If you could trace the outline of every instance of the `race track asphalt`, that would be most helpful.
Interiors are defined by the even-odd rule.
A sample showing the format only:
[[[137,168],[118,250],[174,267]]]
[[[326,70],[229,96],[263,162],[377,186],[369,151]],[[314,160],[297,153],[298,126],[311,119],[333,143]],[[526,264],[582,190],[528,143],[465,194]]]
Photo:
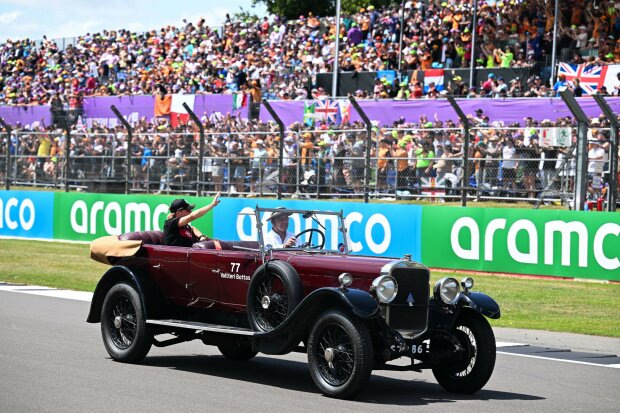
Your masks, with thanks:
[[[392,411],[483,412],[616,412],[620,401],[620,368],[610,367],[620,351],[619,340],[593,338],[591,342],[580,336],[501,329],[496,330],[498,342],[510,341],[507,346],[499,347],[495,372],[486,387],[475,395],[456,395],[447,393],[438,385],[430,372],[374,372],[365,391],[353,401],[334,400],[323,396],[315,389],[309,374],[304,353],[282,356],[259,356],[248,362],[232,362],[224,359],[215,347],[208,347],[196,341],[165,348],[153,348],[142,364],[132,365],[112,362],[102,344],[99,325],[85,323],[89,302],[0,291],[0,412],[174,412],[178,411],[227,412],[351,412],[388,410]],[[553,356],[568,352],[573,346],[580,362],[545,357],[551,347]],[[597,355],[599,360],[607,359],[607,364],[596,364]],[[509,343],[531,344],[513,346]]]

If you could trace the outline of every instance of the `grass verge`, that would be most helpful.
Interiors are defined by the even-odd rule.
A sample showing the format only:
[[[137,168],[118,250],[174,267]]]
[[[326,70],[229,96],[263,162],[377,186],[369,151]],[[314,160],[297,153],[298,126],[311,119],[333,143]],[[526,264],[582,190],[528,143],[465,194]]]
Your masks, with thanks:
[[[534,329],[615,337],[620,337],[620,284],[609,284],[560,280],[514,278],[486,275],[476,275],[474,290],[481,291],[491,296],[499,303],[502,310],[502,317],[498,320],[490,320],[493,326]],[[100,277],[109,267],[89,259],[89,246],[84,244],[45,242],[0,239],[0,281],[37,285],[85,291],[93,291]],[[432,273],[432,283],[446,274]]]

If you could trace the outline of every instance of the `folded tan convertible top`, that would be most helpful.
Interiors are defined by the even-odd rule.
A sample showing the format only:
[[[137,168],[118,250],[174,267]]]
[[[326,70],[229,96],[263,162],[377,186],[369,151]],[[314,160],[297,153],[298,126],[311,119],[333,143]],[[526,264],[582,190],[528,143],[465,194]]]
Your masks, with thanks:
[[[110,265],[113,265],[115,258],[127,257],[135,255],[142,245],[143,241],[141,240],[119,240],[117,236],[104,236],[93,241],[90,245],[90,258],[98,262]]]

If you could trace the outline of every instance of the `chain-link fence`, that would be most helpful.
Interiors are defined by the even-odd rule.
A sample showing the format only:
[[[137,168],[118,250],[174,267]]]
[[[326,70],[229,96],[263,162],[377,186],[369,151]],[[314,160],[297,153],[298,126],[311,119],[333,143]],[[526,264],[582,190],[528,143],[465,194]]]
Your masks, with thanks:
[[[17,132],[0,134],[0,182],[16,186],[45,186],[99,192],[161,193],[197,194],[221,192],[230,196],[276,196],[279,188],[281,196],[296,198],[359,198],[421,200],[443,202],[460,200],[464,195],[469,201],[525,202],[536,204],[571,204],[575,186],[576,164],[575,154],[576,128],[567,127],[558,129],[565,136],[547,136],[552,131],[539,128],[476,127],[471,130],[468,151],[465,155],[465,130],[461,128],[372,128],[370,140],[367,129],[359,128],[286,130],[282,136],[275,132],[205,133],[203,150],[201,155],[200,134],[196,132],[133,134],[130,145],[126,132],[102,133],[70,132],[68,146],[66,132]],[[608,129],[590,129],[588,135],[588,192],[590,200],[596,201],[605,194],[607,183],[614,178],[608,174],[610,146]]]

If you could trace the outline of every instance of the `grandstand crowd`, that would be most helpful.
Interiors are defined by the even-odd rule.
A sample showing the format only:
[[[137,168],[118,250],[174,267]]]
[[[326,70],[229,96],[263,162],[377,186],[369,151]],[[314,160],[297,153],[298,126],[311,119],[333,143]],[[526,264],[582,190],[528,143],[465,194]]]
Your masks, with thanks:
[[[253,87],[261,89],[262,96],[277,99],[302,99],[316,97],[326,92],[316,87],[316,74],[332,71],[336,36],[340,39],[339,67],[343,71],[416,70],[420,69],[469,67],[473,29],[478,33],[474,59],[477,67],[526,67],[542,62],[551,54],[554,20],[553,1],[533,0],[479,1],[477,24],[472,28],[472,0],[405,1],[403,10],[399,4],[382,9],[376,8],[370,3],[356,13],[342,15],[340,32],[336,33],[335,17],[305,14],[292,21],[274,15],[243,20],[228,17],[222,28],[207,27],[203,18],[177,26],[168,26],[142,33],[121,29],[84,34],[63,50],[52,40],[8,40],[0,46],[0,105],[30,105],[49,104],[54,98],[66,107],[78,108],[85,96],[138,95],[160,92],[196,94],[228,93]],[[620,1],[573,0],[560,2],[558,49],[568,49],[571,53],[570,62],[597,65],[620,63]],[[542,73],[535,73],[520,86],[528,96],[546,96],[553,85],[535,81]],[[359,97],[395,98],[400,86],[379,80],[371,95],[363,92]],[[459,95],[490,95],[480,84],[470,87],[456,79],[449,92]],[[412,82],[407,96],[419,97],[425,92]],[[491,88],[502,90],[515,87],[501,84],[500,78],[491,80]],[[401,11],[405,22],[401,50],[400,43]]]

